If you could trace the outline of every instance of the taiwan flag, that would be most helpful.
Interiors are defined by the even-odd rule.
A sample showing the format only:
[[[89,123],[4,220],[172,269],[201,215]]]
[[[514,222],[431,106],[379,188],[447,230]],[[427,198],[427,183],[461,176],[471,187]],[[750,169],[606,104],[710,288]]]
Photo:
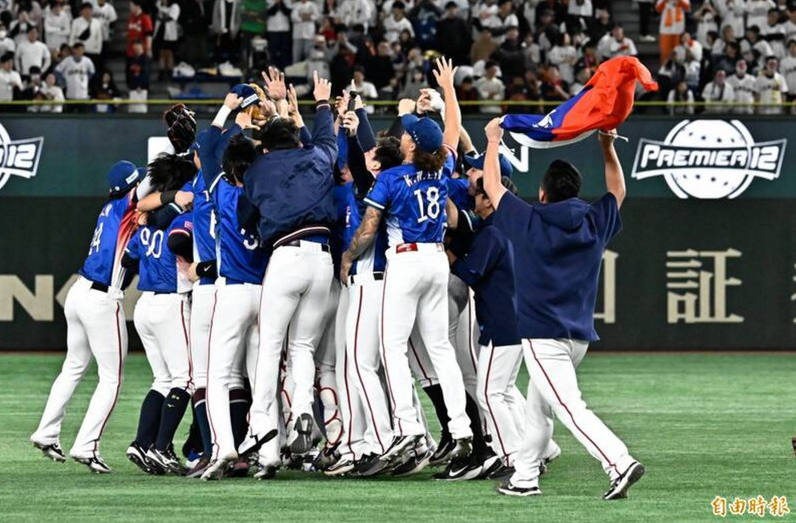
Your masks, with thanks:
[[[636,57],[622,56],[610,59],[599,66],[593,76],[578,94],[545,115],[507,115],[502,118],[501,127],[512,133],[512,137],[520,144],[539,149],[563,146],[582,140],[597,130],[607,131],[617,127],[626,120],[632,110],[637,79],[646,91],[657,90],[658,86],[645,66]]]

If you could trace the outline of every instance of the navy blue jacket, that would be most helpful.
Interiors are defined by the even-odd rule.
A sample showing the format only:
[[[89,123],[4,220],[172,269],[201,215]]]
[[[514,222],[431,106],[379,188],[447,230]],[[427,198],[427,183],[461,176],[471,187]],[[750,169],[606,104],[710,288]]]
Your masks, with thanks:
[[[258,157],[248,170],[244,178],[245,197],[256,207],[259,214],[258,232],[263,245],[270,246],[280,238],[307,226],[322,226],[328,229],[336,221],[336,211],[333,195],[334,187],[333,168],[337,158],[337,141],[334,131],[332,113],[327,103],[318,107],[310,146],[268,152]]]

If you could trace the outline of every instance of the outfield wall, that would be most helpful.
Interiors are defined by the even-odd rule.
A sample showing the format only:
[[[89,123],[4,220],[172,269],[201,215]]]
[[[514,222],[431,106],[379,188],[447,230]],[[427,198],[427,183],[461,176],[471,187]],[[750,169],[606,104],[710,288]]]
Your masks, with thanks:
[[[595,348],[664,350],[757,349],[796,349],[796,213],[791,209],[796,193],[796,131],[791,120],[750,118],[737,121],[633,118],[619,131],[630,140],[616,144],[627,177],[628,195],[623,211],[624,229],[605,256],[597,307],[597,329],[603,339]],[[143,165],[146,161],[148,140],[163,136],[159,119],[121,116],[110,119],[62,115],[57,118],[1,115],[0,120],[0,350],[33,349],[61,349],[66,345],[62,303],[86,252],[105,190],[106,168],[121,158]],[[555,157],[572,161],[584,173],[584,198],[594,199],[603,193],[601,158],[595,137],[564,148],[532,151],[507,134],[505,143],[515,165],[515,178],[524,197],[533,199],[544,167]],[[485,118],[473,117],[464,121],[476,144],[482,147]],[[137,292],[129,292],[124,306],[130,322]],[[387,127],[391,121],[374,119],[376,129]],[[141,347],[129,323],[132,347]]]

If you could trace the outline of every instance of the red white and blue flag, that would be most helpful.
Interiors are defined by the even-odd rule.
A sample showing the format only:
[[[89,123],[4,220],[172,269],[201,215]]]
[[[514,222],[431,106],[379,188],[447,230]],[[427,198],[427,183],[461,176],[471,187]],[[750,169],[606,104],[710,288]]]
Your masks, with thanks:
[[[620,56],[609,60],[600,65],[593,76],[577,95],[560,105],[545,115],[517,114],[506,115],[502,118],[501,125],[520,144],[539,149],[563,146],[583,140],[597,130],[607,131],[617,127],[626,120],[632,110],[636,85],[638,80],[646,91],[657,90],[658,86],[645,66],[636,57]]]

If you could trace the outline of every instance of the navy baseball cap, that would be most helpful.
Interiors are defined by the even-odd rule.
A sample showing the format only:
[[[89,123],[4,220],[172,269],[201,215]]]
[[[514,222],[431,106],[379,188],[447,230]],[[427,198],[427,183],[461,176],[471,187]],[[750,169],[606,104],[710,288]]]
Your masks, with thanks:
[[[419,149],[428,153],[433,153],[439,149],[442,145],[443,139],[443,133],[439,125],[433,120],[427,117],[419,118],[412,114],[404,115],[401,120],[404,129],[411,137]]]
[[[139,169],[131,162],[122,160],[113,165],[107,175],[110,192],[114,193],[127,191],[142,179],[146,174],[146,169]]]
[[[242,110],[259,103],[260,99],[256,91],[250,86],[246,84],[238,84],[232,88],[231,92],[236,94],[242,98],[243,98],[240,108]]]
[[[463,161],[467,166],[481,170],[483,170],[485,159],[485,154],[482,154],[476,157],[474,156],[463,155]],[[511,163],[505,155],[499,154],[500,173],[502,177],[511,177],[513,173],[513,168]]]

